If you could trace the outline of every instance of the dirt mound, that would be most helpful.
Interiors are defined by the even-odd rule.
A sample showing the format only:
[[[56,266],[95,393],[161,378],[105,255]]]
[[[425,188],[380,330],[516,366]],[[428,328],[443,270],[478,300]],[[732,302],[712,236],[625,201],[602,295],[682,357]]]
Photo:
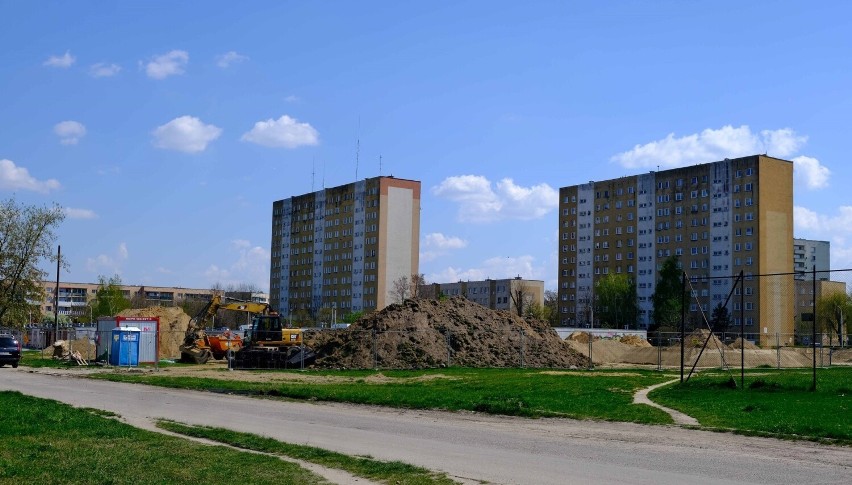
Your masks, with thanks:
[[[697,329],[685,336],[685,347],[690,348],[701,348],[710,335],[710,331],[705,329]],[[713,335],[707,343],[706,349],[715,349],[725,347],[724,343],[714,335]],[[678,342],[671,345],[675,347],[680,347],[680,343]]]
[[[142,309],[130,309],[120,312],[117,316],[130,317],[159,317],[160,326],[159,345],[159,358],[175,359],[180,357],[180,351],[179,347],[183,342],[185,334],[191,317],[184,312],[181,308],[156,306]]]
[[[620,342],[634,347],[651,347],[651,344],[645,339],[639,336],[635,335],[624,335],[619,340]]]
[[[740,349],[744,347],[747,350],[755,350],[760,349],[760,347],[748,341],[744,341],[740,338],[737,338],[729,347],[732,349]]]
[[[314,334],[306,337],[307,343],[318,353],[317,366],[335,368],[417,368],[447,365],[471,367],[514,367],[522,365],[529,367],[583,367],[587,365],[587,359],[566,345],[549,325],[541,321],[524,319],[508,312],[491,310],[460,297],[441,300],[408,300],[401,304],[390,305],[381,311],[365,317],[343,330]]]
[[[565,340],[570,340],[575,342],[584,343],[589,343],[590,339],[599,340],[599,337],[594,337],[588,332],[583,332],[575,331],[568,336]]]

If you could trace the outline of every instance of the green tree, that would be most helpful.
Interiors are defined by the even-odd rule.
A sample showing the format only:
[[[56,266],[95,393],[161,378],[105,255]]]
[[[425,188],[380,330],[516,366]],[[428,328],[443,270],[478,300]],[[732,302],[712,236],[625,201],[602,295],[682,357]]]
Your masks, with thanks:
[[[681,319],[683,286],[682,281],[682,272],[680,268],[680,261],[676,255],[665,260],[661,266],[655,292],[652,296],[653,303],[652,324],[649,329],[653,331],[662,328],[672,329],[678,328]]]
[[[93,314],[94,318],[101,316],[114,316],[120,312],[131,307],[130,302],[124,295],[121,286],[121,279],[117,274],[110,278],[103,276],[99,276],[99,286],[93,304]]]
[[[348,313],[344,316],[342,322],[350,324],[354,323],[360,319],[363,315],[363,311],[355,311],[357,312],[352,312]]]
[[[731,323],[730,314],[727,308],[720,302],[713,310],[711,316],[711,327],[713,331],[722,333],[727,331]]]
[[[544,306],[546,309],[547,320],[551,326],[559,326],[558,299],[558,293],[553,290],[546,290],[544,294]]]
[[[550,308],[545,305],[542,305],[537,302],[533,301],[527,305],[527,307],[525,310],[525,317],[532,318],[550,323],[551,319]]]
[[[828,334],[832,340],[846,340],[837,338],[842,335],[850,335],[849,323],[852,318],[852,296],[843,292],[838,291],[829,294],[818,299],[816,304],[817,322],[817,327],[820,332]]]
[[[48,275],[39,265],[44,261],[56,262],[57,258],[55,247],[56,235],[54,231],[64,219],[64,212],[59,206],[41,207],[18,205],[12,198],[0,203],[0,325],[16,327],[22,326],[34,309],[39,307],[33,303],[43,301],[44,293],[41,283]]]
[[[66,325],[72,323],[70,316],[64,314],[60,314],[56,316],[52,313],[45,313],[41,315],[41,323],[46,324],[53,325],[57,320],[60,325]]]
[[[621,328],[626,325],[630,328],[636,328],[637,316],[638,312],[635,283],[625,274],[615,274],[611,273],[595,282],[595,315],[602,328]]]

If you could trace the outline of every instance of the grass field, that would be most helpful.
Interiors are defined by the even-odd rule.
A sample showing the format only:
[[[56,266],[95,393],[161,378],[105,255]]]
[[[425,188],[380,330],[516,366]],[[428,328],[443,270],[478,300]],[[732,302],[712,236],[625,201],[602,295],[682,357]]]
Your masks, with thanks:
[[[54,401],[29,397],[16,392],[0,392],[0,483],[61,483],[90,484],[217,483],[236,480],[242,483],[275,484],[319,484],[328,483],[325,479],[295,464],[273,457],[243,452],[220,446],[209,446],[174,437],[135,428],[111,418],[110,413],[89,409],[79,409]],[[406,485],[433,484],[443,485],[455,483],[444,475],[399,462],[385,462],[363,457],[352,457],[316,448],[286,444],[248,434],[189,427],[166,422],[161,427],[192,436],[198,436],[248,449],[296,458],[328,467],[349,471],[353,475],[380,482]]]
[[[703,427],[731,430],[742,433],[797,439],[824,440],[852,446],[852,368],[835,367],[818,370],[817,391],[810,391],[813,373],[811,369],[786,370],[764,369],[746,371],[744,389],[740,389],[739,372],[732,374],[720,371],[706,371],[694,376],[686,384],[666,387],[652,392],[649,397],[656,402],[683,412],[696,418]]]
[[[284,443],[270,438],[219,428],[188,425],[169,421],[162,421],[157,424],[164,429],[189,436],[203,438],[223,443],[240,448],[274,454],[319,464],[331,468],[346,470],[353,475],[396,485],[417,485],[424,484],[447,485],[455,483],[444,474],[432,472],[423,468],[399,462],[382,462],[364,457],[353,457],[314,447]]]
[[[307,375],[333,377],[338,379],[304,381],[296,380],[284,382],[250,382],[209,378],[171,377],[165,374],[101,374],[95,378],[179,388],[271,396],[295,399],[343,402],[421,409],[462,410],[531,417],[549,416],[634,422],[652,424],[665,424],[673,422],[667,413],[647,406],[632,404],[632,395],[639,389],[673,378],[653,371],[548,371],[524,369],[471,369],[452,368],[437,370],[397,371],[312,371]]]
[[[247,483],[291,483],[308,484],[327,483],[324,479],[296,465],[271,457],[241,452],[223,447],[210,447],[177,438],[138,429],[109,418],[94,410],[77,409],[57,402],[29,397],[13,392],[0,392],[0,482],[9,483],[141,484],[152,483],[220,483],[223,477],[238,476]]]

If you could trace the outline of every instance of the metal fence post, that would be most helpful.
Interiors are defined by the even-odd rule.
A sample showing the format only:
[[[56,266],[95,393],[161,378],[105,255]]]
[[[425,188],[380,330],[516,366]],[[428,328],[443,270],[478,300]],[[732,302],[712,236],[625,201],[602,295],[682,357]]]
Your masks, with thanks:
[[[377,339],[377,330],[373,329],[372,333],[373,341],[374,366],[374,370],[378,370],[378,361],[377,363],[378,358]]]
[[[776,337],[776,344],[777,364],[777,368],[780,369],[781,367],[781,357],[780,338],[778,333],[777,331],[775,335]]]
[[[661,365],[662,357],[661,335],[658,331],[657,336],[657,358],[658,356],[657,369],[658,371],[662,371],[662,363]]]
[[[445,339],[447,347],[447,367],[449,368],[451,365],[451,334],[449,329],[447,329],[445,335]]]
[[[589,356],[589,369],[593,369],[594,367],[592,358],[593,352],[593,335],[590,331],[589,334],[588,348]]]

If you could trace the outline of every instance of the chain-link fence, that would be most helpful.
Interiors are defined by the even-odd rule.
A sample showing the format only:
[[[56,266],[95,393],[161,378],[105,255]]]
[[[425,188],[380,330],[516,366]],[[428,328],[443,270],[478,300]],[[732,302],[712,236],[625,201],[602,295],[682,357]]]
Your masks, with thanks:
[[[283,368],[400,369],[456,367],[584,368],[598,366],[632,366],[661,369],[680,368],[682,357],[685,368],[792,368],[852,365],[852,332],[848,321],[852,319],[852,270],[762,275],[739,274],[724,278],[685,273],[677,322],[653,331],[604,329],[557,329],[557,333],[505,322],[473,329],[445,322],[394,325],[378,324],[371,329],[357,324],[345,329],[302,328],[302,340],[288,346],[259,348],[255,354],[241,354],[240,368]],[[110,362],[116,339],[113,328],[101,332],[93,327],[44,327],[26,328],[19,336],[26,347],[49,350],[56,339],[74,342],[86,359]],[[138,354],[140,364],[179,359],[185,328],[141,333]],[[208,329],[214,361],[229,363],[228,350],[238,347],[236,330],[228,336],[220,329]]]

